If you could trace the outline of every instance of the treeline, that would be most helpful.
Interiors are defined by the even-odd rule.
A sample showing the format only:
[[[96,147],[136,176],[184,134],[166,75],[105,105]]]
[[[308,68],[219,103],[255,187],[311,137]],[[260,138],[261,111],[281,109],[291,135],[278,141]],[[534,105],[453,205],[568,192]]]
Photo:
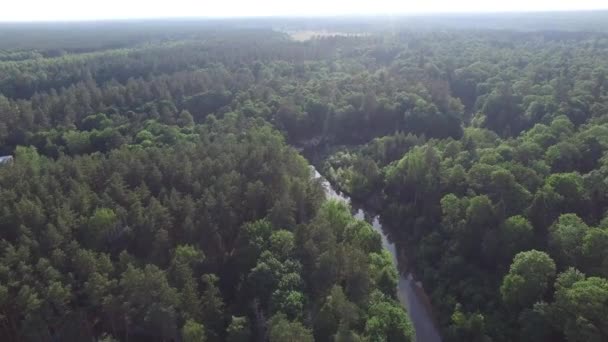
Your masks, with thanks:
[[[233,40],[230,34],[214,42],[176,42],[133,50],[108,51],[15,63],[0,63],[6,70],[0,101],[0,140],[6,152],[19,145],[33,145],[56,156],[63,131],[91,129],[83,122],[102,112],[116,123],[136,117],[156,119],[165,124],[175,124],[184,111],[188,111],[196,122],[202,122],[207,115],[235,111],[250,117],[262,117],[286,132],[291,142],[302,144],[314,141],[336,144],[364,142],[378,135],[388,134],[398,128],[437,137],[458,137],[463,133],[460,127],[463,111],[463,105],[447,92],[449,82],[421,67],[411,71],[418,83],[411,85],[390,70],[366,71],[368,67],[380,68],[381,63],[366,59],[364,65],[353,57],[340,57],[358,53],[358,44],[362,41],[374,46],[379,38],[360,38],[332,37],[305,43],[290,42],[281,34],[274,34],[276,39],[264,40],[254,32]]]

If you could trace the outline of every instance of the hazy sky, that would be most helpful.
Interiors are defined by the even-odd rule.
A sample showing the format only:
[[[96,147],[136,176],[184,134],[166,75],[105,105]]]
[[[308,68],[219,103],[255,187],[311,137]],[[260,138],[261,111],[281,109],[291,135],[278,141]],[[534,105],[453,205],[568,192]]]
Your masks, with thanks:
[[[0,10],[0,21],[78,20],[142,18],[177,17],[223,17],[246,16],[291,16],[369,14],[447,12],[492,12],[515,11],[571,10],[608,9],[608,0],[435,0],[272,0],[4,0]]]

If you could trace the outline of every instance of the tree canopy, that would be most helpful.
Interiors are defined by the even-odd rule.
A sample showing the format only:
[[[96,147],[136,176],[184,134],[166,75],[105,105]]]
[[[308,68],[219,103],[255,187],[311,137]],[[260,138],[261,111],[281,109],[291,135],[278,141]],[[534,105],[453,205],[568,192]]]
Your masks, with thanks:
[[[412,341],[415,330],[396,293],[400,270],[414,273],[429,295],[429,308],[445,341],[607,341],[608,246],[608,39],[601,13],[577,16],[595,30],[563,20],[539,30],[516,30],[546,22],[526,15],[504,27],[505,18],[485,17],[471,27],[467,19],[421,22],[351,19],[215,21],[80,24],[0,25],[0,155],[14,156],[0,167],[0,341],[76,340],[249,341]],[[351,197],[355,206],[378,215],[389,241],[395,242],[399,272],[381,237],[367,221],[354,219],[349,205],[325,198],[325,190],[308,163],[314,163],[331,184]]]

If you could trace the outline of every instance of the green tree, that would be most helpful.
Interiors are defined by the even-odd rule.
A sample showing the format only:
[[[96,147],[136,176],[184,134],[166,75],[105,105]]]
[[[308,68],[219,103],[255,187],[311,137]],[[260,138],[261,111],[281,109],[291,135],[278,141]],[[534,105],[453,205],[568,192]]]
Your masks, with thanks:
[[[502,249],[504,258],[511,259],[516,253],[530,249],[533,245],[534,235],[533,227],[527,219],[520,215],[510,217],[501,225],[500,230],[501,249]]]
[[[561,326],[568,341],[603,341],[608,335],[608,324],[605,318],[608,313],[608,280],[596,277],[590,277],[590,278],[578,280],[570,284],[565,284],[557,288],[555,295],[555,304],[558,309],[564,324]]]
[[[546,253],[535,250],[521,252],[515,255],[508,274],[504,277],[500,290],[504,302],[511,306],[523,308],[531,305],[542,298],[550,284],[551,280],[555,276],[556,268],[554,261]]]
[[[586,262],[581,266],[584,266],[594,274],[598,274],[608,278],[608,232],[606,229],[592,228],[587,233],[583,239],[582,250],[582,254]]]
[[[347,330],[359,320],[359,311],[357,307],[354,303],[350,302],[344,293],[342,287],[336,285],[332,289],[329,296],[326,297],[325,302],[316,316],[315,314],[314,329],[315,341],[331,341],[334,335],[339,332],[339,326]]]
[[[224,320],[225,308],[225,304],[221,295],[218,285],[219,278],[213,274],[206,274],[201,277],[201,279],[204,289],[201,299],[201,305],[203,322],[207,325],[207,337],[212,341],[218,340],[221,333],[223,332],[225,319]]]
[[[192,320],[187,320],[182,329],[182,338],[184,342],[205,342],[206,340],[205,334],[205,330],[203,325],[197,322]]]
[[[109,233],[116,227],[117,221],[117,217],[113,210],[108,208],[98,208],[89,219],[86,227],[82,234],[84,241],[86,241],[88,247],[99,248],[104,241],[104,238],[107,238]]]
[[[583,240],[589,229],[589,227],[585,224],[581,218],[574,214],[565,214],[560,216],[558,220],[549,228],[549,246],[554,252],[560,262],[566,265],[577,265],[577,263],[581,261],[582,254]]]
[[[365,333],[370,341],[385,341],[389,342],[406,341],[413,341],[414,333],[411,323],[404,310],[393,300],[387,298],[383,295],[376,292],[372,296],[372,298],[368,312],[368,317],[365,326]]]
[[[270,237],[270,249],[273,254],[280,257],[282,259],[286,259],[292,256],[295,249],[295,245],[294,236],[291,232],[284,230],[280,230],[272,233]]]
[[[488,338],[485,332],[485,320],[483,315],[479,313],[466,313],[462,311],[462,305],[457,304],[451,317],[451,323],[449,332],[451,337],[458,340],[475,341],[486,341]]]
[[[194,120],[192,114],[187,110],[182,110],[179,115],[177,119],[177,124],[182,127],[190,127],[194,126]]]
[[[313,342],[314,340],[313,336],[310,330],[305,327],[302,323],[296,321],[292,322],[288,320],[284,315],[279,314],[274,316],[270,319],[268,324],[269,328],[268,337],[270,342],[283,342],[287,341],[292,342]]]
[[[250,326],[249,321],[246,317],[242,317],[232,316],[231,322],[227,329],[227,333],[226,342],[249,342],[251,338],[251,330]]]

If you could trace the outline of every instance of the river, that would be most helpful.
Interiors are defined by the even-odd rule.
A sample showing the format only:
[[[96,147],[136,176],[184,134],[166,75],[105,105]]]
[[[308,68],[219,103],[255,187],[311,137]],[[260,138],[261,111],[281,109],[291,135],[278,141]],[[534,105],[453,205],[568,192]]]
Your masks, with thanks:
[[[400,301],[406,308],[416,333],[416,342],[440,342],[441,338],[432,315],[429,302],[423,288],[414,279],[411,273],[405,274],[399,273],[399,277],[397,289],[397,294]],[[395,244],[390,241],[384,231],[378,217],[376,215],[371,223],[374,230],[381,234],[383,247],[389,251],[398,270],[400,270]],[[350,199],[343,194],[336,191],[332,186],[317,170],[313,168],[316,177],[321,179],[327,198],[342,201],[350,204]],[[354,217],[360,220],[365,220],[366,214],[362,209],[358,209]]]

